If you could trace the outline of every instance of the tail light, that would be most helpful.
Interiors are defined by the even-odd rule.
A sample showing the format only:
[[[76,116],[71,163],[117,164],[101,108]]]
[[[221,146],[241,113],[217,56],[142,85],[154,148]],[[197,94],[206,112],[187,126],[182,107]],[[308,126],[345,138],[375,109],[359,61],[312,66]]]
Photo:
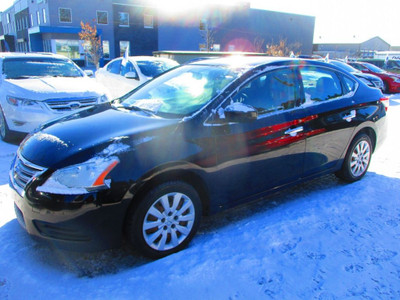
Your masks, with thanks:
[[[381,99],[380,97],[380,102],[384,105],[385,109],[385,111],[387,111],[389,107],[389,98],[387,97],[382,97]]]

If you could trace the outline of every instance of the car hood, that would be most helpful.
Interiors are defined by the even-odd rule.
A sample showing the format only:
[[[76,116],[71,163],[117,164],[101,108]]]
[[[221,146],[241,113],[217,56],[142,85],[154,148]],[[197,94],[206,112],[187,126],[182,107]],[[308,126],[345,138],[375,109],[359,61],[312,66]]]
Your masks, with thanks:
[[[104,90],[94,79],[87,77],[43,77],[39,78],[17,79],[6,79],[5,82],[9,95],[20,97],[22,96],[29,99],[41,101],[51,98],[60,98],[83,97],[91,96],[96,97],[104,94]]]
[[[134,150],[136,145],[161,137],[165,138],[178,124],[180,120],[163,119],[149,116],[139,112],[122,111],[112,108],[109,105],[105,104],[99,106],[84,110],[44,125],[37,132],[33,133],[24,140],[19,149],[21,155],[30,162],[42,167],[57,169],[64,166],[82,162],[92,158],[99,153],[112,144],[119,144]]]

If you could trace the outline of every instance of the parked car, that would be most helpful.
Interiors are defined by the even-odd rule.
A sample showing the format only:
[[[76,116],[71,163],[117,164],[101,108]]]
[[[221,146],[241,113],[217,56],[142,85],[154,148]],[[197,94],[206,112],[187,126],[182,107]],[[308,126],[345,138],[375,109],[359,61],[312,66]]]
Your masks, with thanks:
[[[364,73],[368,73],[377,76],[382,79],[384,86],[384,91],[387,93],[396,93],[400,92],[400,75],[388,72],[372,64],[364,62],[348,62],[350,63],[348,64]]]
[[[10,140],[16,132],[28,133],[43,123],[51,119],[60,117],[74,110],[109,101],[104,89],[96,83],[94,79],[90,78],[69,59],[63,56],[49,53],[45,54],[29,53],[0,53],[0,135],[3,140]]]
[[[336,60],[331,60],[328,62],[352,74],[357,77],[366,84],[371,87],[375,87],[380,89],[380,90],[384,91],[384,85],[382,80],[377,76],[371,74],[365,73],[363,73],[359,70],[355,68],[344,62],[343,62]]]
[[[179,65],[176,61],[165,58],[146,56],[131,56],[126,59],[122,57],[114,59],[95,73],[96,80],[108,89],[112,98],[117,98],[122,96],[147,81],[170,69]]]
[[[394,59],[390,59],[386,61],[385,59],[362,59],[361,62],[365,62],[370,63],[386,71],[394,73],[400,73],[400,60]]]
[[[69,115],[58,121],[44,125],[21,144],[10,169],[10,179],[18,220],[28,233],[50,241],[55,245],[76,250],[108,248],[118,246],[124,237],[145,255],[155,258],[163,257],[184,248],[196,233],[202,214],[215,213],[223,209],[258,198],[289,185],[333,172],[342,179],[351,182],[359,180],[366,174],[373,152],[385,137],[387,100],[378,89],[369,87],[356,77],[332,65],[314,61],[267,57],[232,57],[201,61],[181,66],[163,74],[119,99]]]

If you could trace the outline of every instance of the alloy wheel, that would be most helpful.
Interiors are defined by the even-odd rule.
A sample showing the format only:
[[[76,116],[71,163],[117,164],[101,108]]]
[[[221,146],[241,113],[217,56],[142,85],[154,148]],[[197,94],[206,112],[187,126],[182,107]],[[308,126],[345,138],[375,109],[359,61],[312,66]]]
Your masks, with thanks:
[[[361,140],[354,148],[351,158],[350,163],[350,168],[351,172],[354,177],[357,177],[361,175],[365,172],[368,167],[371,155],[371,151],[370,146],[368,142],[364,140]]]
[[[158,251],[165,251],[175,248],[183,242],[190,234],[195,220],[195,207],[191,199],[184,194],[175,192],[177,193],[169,193],[164,195],[159,198],[151,205],[146,214],[143,222],[142,229],[144,239],[148,246]]]

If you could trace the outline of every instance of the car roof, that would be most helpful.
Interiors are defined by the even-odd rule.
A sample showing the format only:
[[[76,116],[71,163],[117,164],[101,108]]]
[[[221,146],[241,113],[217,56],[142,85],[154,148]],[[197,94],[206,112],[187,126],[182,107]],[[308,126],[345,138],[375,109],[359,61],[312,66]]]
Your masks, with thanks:
[[[161,57],[147,56],[129,56],[128,59],[135,61],[145,60],[150,61],[158,61],[162,60],[169,61],[174,61],[174,60],[166,58]],[[122,56],[121,58],[123,58]]]
[[[344,72],[342,69],[332,64],[326,63],[325,62],[313,59],[306,59],[294,58],[282,57],[260,56],[237,56],[233,55],[233,56],[205,60],[193,62],[187,65],[198,65],[222,67],[230,67],[248,69],[248,70],[263,66],[268,67],[268,65],[273,66],[281,66],[294,64],[306,66],[306,65],[313,66],[324,66],[339,71]]]
[[[40,58],[47,57],[51,58],[68,59],[66,56],[54,54],[55,53],[41,52],[31,52],[27,53],[17,52],[1,52],[0,54],[0,58]]]
[[[232,56],[203,60],[199,61],[195,61],[189,64],[203,65],[218,66],[231,66],[244,67],[246,66],[251,67],[255,67],[257,66],[271,63],[282,62],[297,60],[297,59],[288,58],[282,57],[258,56],[250,56],[232,55]]]

